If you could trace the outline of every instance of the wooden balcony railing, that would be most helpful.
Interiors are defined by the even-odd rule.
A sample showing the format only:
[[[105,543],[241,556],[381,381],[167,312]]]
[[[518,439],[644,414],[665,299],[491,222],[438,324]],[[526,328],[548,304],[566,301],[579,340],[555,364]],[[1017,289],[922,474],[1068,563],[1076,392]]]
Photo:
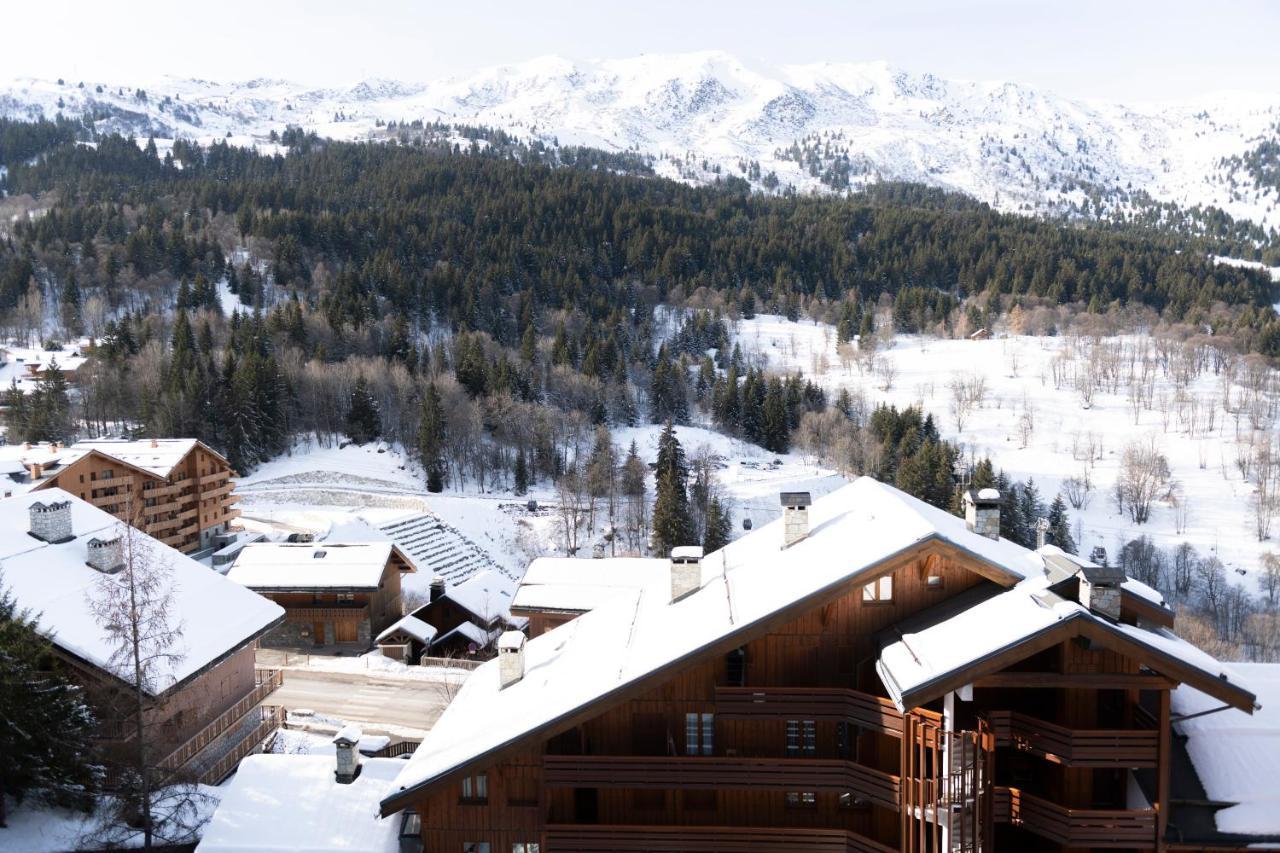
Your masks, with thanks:
[[[1157,820],[1155,810],[1132,810],[1068,809],[1015,788],[997,787],[994,791],[994,815],[997,822],[1008,822],[1067,847],[1099,847],[1129,849],[1151,849],[1155,846]]]
[[[196,478],[195,482],[197,486],[204,487],[222,482],[230,478],[231,474],[230,470],[220,470],[204,476]]]
[[[369,611],[368,605],[340,606],[331,605],[323,607],[286,607],[286,620],[291,621],[321,621],[335,619],[368,619]]]
[[[243,758],[252,753],[277,729],[282,726],[286,718],[285,709],[281,706],[263,706],[260,710],[262,715],[260,723],[233,749],[204,771],[200,776],[199,782],[206,785],[216,785],[229,776]]]
[[[1137,768],[1156,767],[1158,762],[1159,734],[1155,729],[1071,729],[1018,712],[997,711],[987,714],[998,747],[1010,747],[1042,757],[1049,761],[1075,767],[1114,767]]]
[[[579,853],[623,853],[627,851],[644,851],[648,853],[788,853],[793,850],[808,853],[897,853],[895,849],[846,830],[799,827],[780,827],[758,828],[734,826],[552,825],[546,826],[546,849]]]
[[[899,737],[903,731],[903,716],[888,699],[850,689],[836,688],[716,688],[716,715],[725,719],[746,718],[773,718],[848,721],[864,728]]]
[[[255,674],[255,687],[226,711],[222,713],[161,761],[159,766],[168,770],[176,770],[184,765],[219,736],[241,720],[255,707],[283,683],[283,670],[257,670]]]
[[[544,755],[544,781],[548,786],[668,789],[751,789],[755,790],[849,792],[896,812],[899,807],[899,778],[846,760],[673,756],[566,756]]]

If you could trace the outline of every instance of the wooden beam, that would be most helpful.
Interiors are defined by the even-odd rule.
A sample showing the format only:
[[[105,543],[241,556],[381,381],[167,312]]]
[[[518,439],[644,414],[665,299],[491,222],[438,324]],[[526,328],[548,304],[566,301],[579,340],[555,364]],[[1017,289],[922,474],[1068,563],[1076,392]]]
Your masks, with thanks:
[[[1065,674],[1053,672],[1026,672],[1009,671],[990,674],[977,679],[973,682],[975,687],[984,688],[1059,688],[1082,689],[1137,689],[1168,690],[1177,686],[1177,682],[1164,676],[1153,674],[1108,673],[1086,674]]]
[[[1156,803],[1157,817],[1156,848],[1159,853],[1164,853],[1167,849],[1166,837],[1169,815],[1171,744],[1171,692],[1162,690],[1159,695],[1160,706],[1157,725],[1159,736]]]

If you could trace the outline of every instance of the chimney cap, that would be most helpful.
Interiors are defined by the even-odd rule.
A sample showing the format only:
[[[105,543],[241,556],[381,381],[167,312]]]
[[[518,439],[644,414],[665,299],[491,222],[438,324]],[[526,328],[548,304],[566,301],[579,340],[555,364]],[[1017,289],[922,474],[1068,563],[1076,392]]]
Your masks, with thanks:
[[[1095,585],[1121,585],[1128,577],[1119,566],[1101,566],[1091,563],[1085,563],[1080,566],[1080,575],[1088,582]]]
[[[670,557],[673,561],[690,562],[696,562],[701,560],[704,555],[704,550],[702,546],[679,546],[672,549]]]
[[[504,632],[499,638],[497,646],[499,651],[518,651],[524,648],[527,638],[523,632],[514,630]]]
[[[812,504],[810,492],[782,492],[780,495],[780,502],[783,507],[806,507]]]
[[[332,742],[340,746],[354,746],[360,741],[363,735],[362,730],[359,726],[352,724],[348,724],[338,731],[332,740]]]
[[[988,487],[978,490],[969,489],[965,493],[966,500],[978,504],[990,505],[1003,503],[1003,498],[999,490],[995,488]]]

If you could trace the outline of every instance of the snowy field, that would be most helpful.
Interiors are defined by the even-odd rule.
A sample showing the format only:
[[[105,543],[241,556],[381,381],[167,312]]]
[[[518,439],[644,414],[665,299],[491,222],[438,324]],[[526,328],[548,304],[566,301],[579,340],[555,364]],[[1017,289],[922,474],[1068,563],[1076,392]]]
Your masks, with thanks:
[[[1188,383],[1180,419],[1172,371],[1157,365],[1151,384],[1154,394],[1150,405],[1133,403],[1125,382],[1115,392],[1097,391],[1086,408],[1068,373],[1088,360],[1077,351],[1084,342],[1070,337],[1001,337],[976,341],[900,336],[876,353],[879,369],[839,356],[834,327],[772,315],[739,322],[732,332],[748,360],[764,361],[774,369],[798,370],[822,383],[834,399],[841,388],[863,391],[869,404],[920,405],[933,416],[941,432],[979,458],[987,456],[1014,479],[1032,477],[1047,503],[1061,489],[1064,478],[1082,476],[1090,454],[1091,499],[1083,510],[1069,510],[1082,553],[1101,544],[1113,559],[1124,542],[1143,534],[1165,550],[1187,541],[1203,554],[1216,554],[1234,574],[1256,579],[1261,554],[1280,549],[1274,541],[1258,542],[1252,501],[1255,489],[1237,468],[1237,452],[1250,433],[1247,416],[1239,423],[1221,407],[1225,384],[1235,401],[1241,398],[1241,382],[1227,383],[1210,368]],[[1167,455],[1173,479],[1179,486],[1185,511],[1158,500],[1148,524],[1136,525],[1117,511],[1111,496],[1125,445],[1138,439],[1151,439]],[[952,379],[970,380],[976,376],[985,380],[985,402],[971,411],[960,430],[953,412]],[[1143,338],[1104,339],[1104,345],[1141,345]],[[1027,417],[1032,424],[1024,445],[1022,424]],[[894,374],[886,390],[886,373]]]
[[[528,563],[537,556],[566,554],[565,540],[552,484],[539,482],[523,497],[507,492],[478,492],[472,484],[428,495],[420,469],[397,448],[381,444],[324,447],[304,441],[290,453],[260,467],[237,483],[245,527],[279,539],[290,533],[310,532],[322,537],[355,539],[378,535],[376,527],[421,513],[436,516],[486,553],[494,565],[454,589],[456,593],[470,597],[482,610],[505,609]],[[817,497],[845,483],[844,478],[795,454],[778,455],[702,427],[677,427],[677,434],[688,456],[707,446],[717,455],[718,477],[733,515],[733,536],[742,535],[744,519],[757,526],[779,516],[778,492],[809,489]],[[655,463],[660,425],[648,425],[617,430],[614,435],[620,460],[634,440],[644,462]],[[431,570],[405,577],[406,595],[425,596],[432,578]],[[582,534],[578,554],[590,556],[605,527],[598,521],[594,535]],[[646,501],[652,502],[655,486],[650,474]],[[533,511],[527,507],[530,499],[538,505]]]

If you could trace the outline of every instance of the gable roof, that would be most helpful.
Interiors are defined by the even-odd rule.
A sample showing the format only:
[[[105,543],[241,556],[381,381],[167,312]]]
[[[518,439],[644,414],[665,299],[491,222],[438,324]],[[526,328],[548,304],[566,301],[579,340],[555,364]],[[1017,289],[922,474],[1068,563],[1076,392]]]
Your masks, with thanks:
[[[1256,698],[1253,693],[1212,657],[1162,628],[1149,628],[1113,622],[1048,589],[1050,578],[1033,578],[989,599],[904,635],[881,650],[876,669],[894,704],[904,710],[930,702],[960,685],[1010,665],[1064,639],[1083,636],[1138,659],[1159,672],[1188,683],[1242,710],[1252,711]]]
[[[442,780],[537,733],[545,733],[638,684],[724,647],[725,651],[845,589],[847,584],[933,547],[965,554],[975,569],[1007,586],[1043,572],[1043,561],[1037,554],[1005,540],[992,540],[970,532],[961,519],[869,478],[862,478],[814,502],[809,510],[810,534],[789,548],[782,549],[782,519],[774,520],[703,559],[701,589],[671,604],[668,590],[622,590],[591,611],[530,641],[525,649],[526,677],[500,692],[496,661],[484,664],[471,675],[396,781],[398,790],[383,801],[384,814],[403,806],[410,792]]]
[[[413,572],[412,566],[395,545],[389,542],[336,543],[324,541],[309,543],[258,542],[244,545],[226,575],[228,579],[251,589],[263,591],[334,589],[372,590],[378,588],[388,563],[396,556],[403,560],[401,572]]]
[[[655,558],[623,557],[600,559],[541,557],[531,563],[512,600],[511,610],[582,613],[595,609],[620,592],[642,590],[651,590],[656,594],[669,584],[670,565],[668,560]]]
[[[374,641],[380,643],[385,639],[398,633],[406,635],[424,644],[430,644],[435,637],[437,632],[435,627],[410,614],[402,617],[379,634]]]
[[[175,648],[183,657],[158,666],[154,686],[158,695],[250,642],[284,618],[284,611],[277,605],[231,582],[184,554],[126,525],[107,513],[57,488],[0,499],[0,577],[22,608],[30,610],[42,632],[65,653],[109,673],[114,644],[91,614],[90,598],[104,575],[86,564],[88,541],[124,535],[135,536],[138,549],[172,568],[173,625],[181,627],[182,635]],[[31,504],[69,501],[74,539],[58,544],[47,543],[29,535]]]
[[[189,453],[199,445],[221,460],[221,455],[204,445],[195,438],[179,439],[146,439],[140,440],[118,439],[104,439],[82,440],[68,447],[64,456],[64,464],[69,465],[85,454],[95,450],[104,455],[162,478],[167,478]]]

